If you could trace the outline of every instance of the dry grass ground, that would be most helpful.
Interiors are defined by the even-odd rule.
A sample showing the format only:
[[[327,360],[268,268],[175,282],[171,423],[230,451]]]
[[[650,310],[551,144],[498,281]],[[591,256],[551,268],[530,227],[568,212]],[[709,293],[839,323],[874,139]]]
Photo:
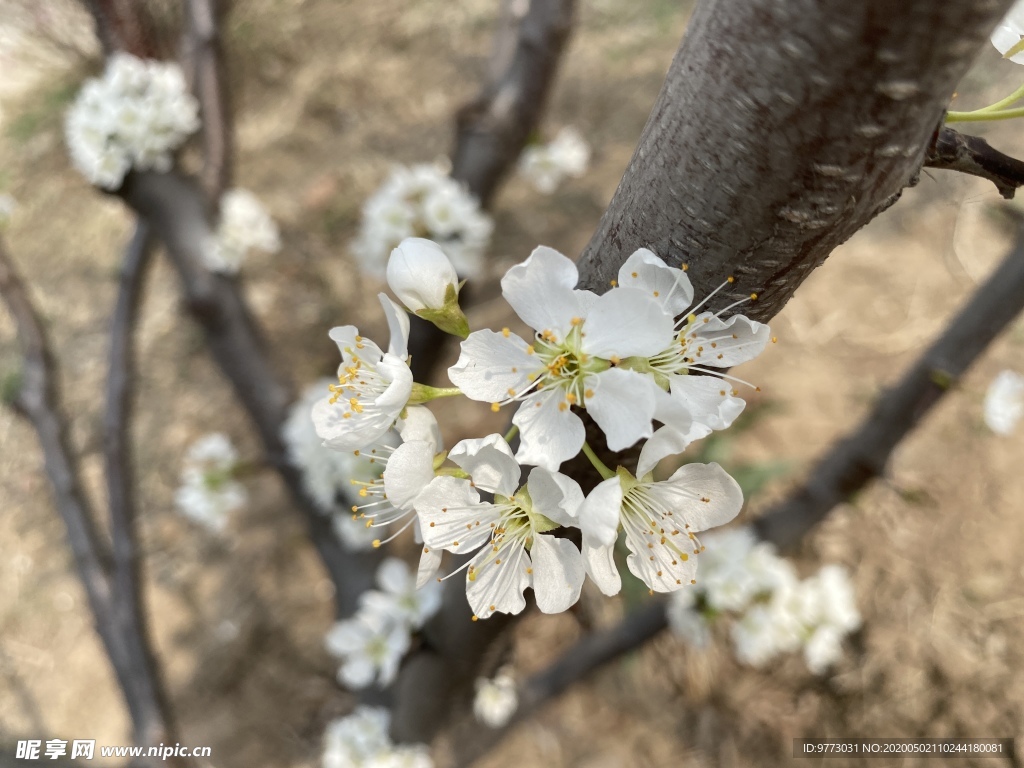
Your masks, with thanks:
[[[707,654],[692,653],[667,636],[589,680],[514,732],[484,763],[488,766],[730,766],[787,764],[794,736],[1015,736],[1024,748],[1024,437],[997,438],[981,424],[981,402],[987,384],[1002,367],[1024,371],[1024,326],[1017,322],[895,455],[890,476],[833,514],[799,551],[798,566],[806,575],[826,561],[851,569],[865,623],[833,675],[815,679],[795,657],[758,672],[731,661],[726,638]],[[345,252],[362,204],[394,162],[427,162],[447,152],[453,110],[477,88],[490,40],[493,0],[358,3],[323,0],[253,0],[238,6],[227,35],[238,116],[238,181],[264,199],[282,226],[285,248],[277,257],[254,257],[244,268],[245,291],[266,327],[275,362],[301,384],[330,369],[335,353],[325,331],[339,322],[382,325],[373,306],[377,286],[361,279]],[[200,334],[180,313],[175,275],[161,262],[150,276],[138,345],[141,370],[133,438],[140,483],[146,592],[158,649],[186,743],[212,746],[217,767],[316,765],[323,725],[348,707],[320,641],[331,620],[331,590],[276,479],[264,474],[249,480],[251,504],[219,541],[177,516],[172,501],[183,450],[212,428],[229,433],[246,456],[258,451],[245,417],[204,351]],[[780,342],[742,373],[760,384],[767,414],[730,446],[730,461],[761,465],[785,459],[792,471],[770,483],[744,514],[753,515],[780,496],[833,440],[855,425],[884,386],[896,378],[1001,255],[1007,242],[983,214],[996,192],[980,183],[936,173],[840,250],[812,276],[773,325]],[[11,54],[23,44],[4,34],[0,188],[22,203],[5,236],[49,326],[62,367],[65,405],[90,491],[102,503],[99,406],[116,272],[131,221],[120,204],[93,191],[69,166],[62,145],[60,111],[88,67],[66,53],[41,61]],[[0,745],[25,737],[95,738],[102,744],[127,743],[128,723],[72,568],[61,524],[52,509],[34,434],[6,408],[0,411]],[[686,22],[686,12],[667,0],[594,0],[584,5],[545,126],[576,125],[595,147],[592,171],[547,200],[513,178],[496,201],[492,279],[541,242],[575,255],[587,241],[625,166]],[[572,618],[531,616],[518,629],[515,660],[523,672],[536,668],[579,633]],[[961,88],[981,105],[1008,92],[1024,73],[991,54]],[[0,372],[11,372],[18,360],[11,322],[0,313]],[[1001,125],[990,134],[996,145],[1021,157],[1024,147],[1017,125]],[[494,319],[506,310],[490,297],[476,313]],[[598,601],[592,612],[609,621],[622,607]],[[447,406],[449,437],[457,436],[460,415]]]

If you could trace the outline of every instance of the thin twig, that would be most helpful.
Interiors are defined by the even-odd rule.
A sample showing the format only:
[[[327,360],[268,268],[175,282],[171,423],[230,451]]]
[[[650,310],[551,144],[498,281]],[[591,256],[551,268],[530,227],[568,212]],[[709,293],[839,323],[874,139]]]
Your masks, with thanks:
[[[942,127],[936,134],[935,140],[925,159],[924,167],[956,171],[980,177],[992,182],[1004,198],[1012,199],[1017,189],[1024,184],[1024,162],[1004,154],[990,146],[986,140],[980,137],[960,133],[948,127]]]
[[[92,16],[95,24],[96,32],[106,56],[118,51],[124,51],[140,58],[153,58],[157,57],[158,38],[152,18],[147,12],[145,4],[130,0],[82,0],[83,4]]]
[[[204,164],[200,176],[206,197],[215,205],[224,191],[230,184],[232,173],[232,131],[227,90],[228,81],[224,74],[224,58],[220,43],[218,10],[212,0],[185,0],[186,21],[183,38],[183,57],[193,91],[200,103],[202,122],[201,132],[203,145]]]
[[[210,353],[256,426],[269,463],[276,469],[305,517],[310,537],[335,586],[335,599],[339,615],[351,615],[358,606],[358,595],[371,586],[379,552],[347,552],[334,535],[329,517],[321,513],[315,501],[304,491],[301,471],[290,463],[280,431],[295,398],[290,384],[276,373],[266,352],[259,327],[234,279],[212,275],[202,264],[202,250],[212,235],[203,193],[193,182],[176,172],[164,173],[130,173],[119,193],[131,208],[152,225],[155,234],[164,245],[181,280],[187,310],[204,330]]]

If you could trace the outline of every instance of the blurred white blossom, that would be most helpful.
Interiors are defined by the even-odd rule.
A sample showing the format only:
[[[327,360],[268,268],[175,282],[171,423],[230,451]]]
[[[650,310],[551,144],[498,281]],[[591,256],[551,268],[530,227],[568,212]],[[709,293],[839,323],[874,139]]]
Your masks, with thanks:
[[[419,744],[394,745],[388,734],[390,715],[385,708],[361,706],[345,718],[339,718],[328,724],[324,737],[323,768],[432,768],[433,762],[425,745]]]
[[[231,274],[237,272],[250,249],[257,249],[269,253],[275,253],[280,250],[281,243],[277,225],[255,195],[248,190],[235,188],[225,192],[220,201],[219,221],[215,235],[204,250],[203,254],[207,268],[212,271]]]
[[[9,194],[0,194],[0,226],[5,225],[10,219],[18,207],[18,204],[14,197]]]
[[[428,582],[421,588],[417,590],[416,577],[404,561],[393,557],[385,559],[377,568],[376,580],[380,590],[369,590],[360,596],[362,610],[389,615],[404,623],[411,629],[419,629],[440,609],[442,593],[441,586],[437,581]]]
[[[342,660],[337,675],[339,681],[348,688],[355,690],[364,688],[376,683],[381,687],[387,687],[395,678],[402,658],[410,646],[410,633],[406,624],[396,615],[363,609],[352,618],[336,622],[328,632],[324,642],[328,652]]]
[[[362,269],[372,275],[383,278],[390,253],[406,238],[415,237],[427,238],[437,242],[462,277],[473,277],[481,270],[483,253],[489,243],[493,227],[492,219],[481,210],[479,203],[463,186],[449,177],[444,168],[438,165],[424,164],[407,167],[396,167],[389,178],[363,205],[360,233],[350,246]]]
[[[1024,0],[1018,0],[1010,9],[992,33],[990,38],[992,43],[1004,57],[1012,50],[1016,49],[1013,55],[1009,56],[1009,60],[1019,64],[1024,64],[1024,53],[1021,49],[1021,43],[1024,38]]]
[[[185,516],[215,531],[224,530],[228,515],[243,506],[247,498],[244,487],[232,477],[238,461],[237,453],[228,438],[219,432],[205,436],[192,445],[187,454],[181,476],[181,485],[175,495],[176,505]]]
[[[521,153],[518,165],[519,173],[531,183],[537,191],[546,194],[552,194],[566,177],[579,178],[586,172],[591,154],[590,148],[579,132],[572,127],[564,127],[549,144],[529,144]]]
[[[999,435],[1008,435],[1012,433],[1024,412],[1024,376],[1011,370],[1003,370],[993,380],[988,389],[984,403],[984,419],[987,426]]]
[[[67,115],[65,125],[66,138],[73,164],[92,184],[108,189],[117,189],[129,169],[167,171],[172,165],[172,152],[200,126],[198,104],[188,90],[180,67],[175,63],[139,59],[126,53],[117,53],[109,58],[103,77],[87,80]]]
[[[500,728],[507,724],[515,712],[518,706],[518,695],[515,682],[509,671],[504,669],[499,671],[493,679],[478,678],[475,683],[476,692],[473,705],[474,715],[478,721],[492,728]]]

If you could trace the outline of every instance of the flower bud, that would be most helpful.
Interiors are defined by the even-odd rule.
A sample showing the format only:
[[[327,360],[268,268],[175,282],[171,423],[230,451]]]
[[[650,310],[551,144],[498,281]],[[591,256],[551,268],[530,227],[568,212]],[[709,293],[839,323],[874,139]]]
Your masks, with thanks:
[[[445,332],[465,338],[469,332],[468,323],[458,303],[459,279],[454,267],[439,245],[429,240],[421,238],[406,238],[392,251],[387,267],[386,276],[390,288],[407,309],[434,324]]]

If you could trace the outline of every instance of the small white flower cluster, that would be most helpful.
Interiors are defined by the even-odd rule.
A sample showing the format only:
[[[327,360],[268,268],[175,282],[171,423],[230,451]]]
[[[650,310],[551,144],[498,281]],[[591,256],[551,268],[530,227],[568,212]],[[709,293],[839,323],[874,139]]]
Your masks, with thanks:
[[[541,247],[502,278],[503,297],[536,333],[529,343],[507,329],[470,331],[458,306],[457,275],[437,244],[409,238],[396,249],[387,270],[388,283],[407,308],[464,338],[458,362],[448,370],[455,388],[439,389],[415,383],[408,363],[409,317],[400,305],[379,294],[392,335],[386,352],[349,325],[329,332],[341,354],[337,385],[311,409],[317,432],[327,446],[340,451],[365,450],[396,426],[404,442],[388,457],[381,484],[371,492],[377,501],[360,510],[377,525],[403,521],[402,530],[414,524],[424,544],[418,583],[423,584],[439,566],[441,551],[471,556],[465,564],[468,599],[477,619],[524,610],[524,590],[531,586],[542,612],[563,612],[577,601],[586,575],[608,596],[618,593],[622,582],[612,554],[621,532],[630,553],[625,565],[653,591],[672,592],[694,583],[701,546],[696,534],[734,519],[743,503],[738,484],[717,464],[686,464],[665,481],[655,481],[653,472],[660,459],[682,452],[691,442],[730,425],[746,405],[730,382],[738,380],[720,371],[759,355],[770,338],[768,327],[739,315],[723,316],[741,301],[719,312],[701,311],[683,269],[670,267],[649,250],[640,249],[625,262],[612,289],[602,295],[578,289],[576,265],[553,249]],[[456,395],[518,410],[512,420],[521,437],[517,451],[499,434],[462,440],[445,453],[419,405],[439,397]],[[636,472],[607,469],[584,439],[583,410],[601,427],[608,449],[619,452],[644,439]],[[605,479],[587,493],[558,468],[583,451]],[[582,529],[582,548],[555,533],[561,527]]]
[[[739,660],[753,666],[762,666],[778,655],[802,649],[809,669],[816,674],[822,674],[841,658],[843,637],[860,627],[861,618],[856,607],[853,589],[845,570],[838,566],[825,566],[813,577],[801,581],[790,563],[777,555],[772,544],[759,541],[748,527],[710,533],[704,539],[706,550],[702,556],[701,581],[697,588],[674,593],[669,603],[668,616],[671,628],[689,644],[703,648],[710,640],[710,624],[725,612],[738,615],[731,629],[734,651]]]
[[[518,707],[518,694],[514,678],[509,670],[503,669],[498,672],[493,679],[478,678],[475,683],[476,692],[473,705],[474,715],[478,721],[492,728],[501,728],[508,723]]]
[[[204,250],[203,254],[207,268],[212,271],[228,274],[237,273],[249,249],[257,249],[269,253],[277,253],[281,246],[279,232],[276,224],[256,196],[247,189],[230,189],[221,196],[219,221],[215,234]]]
[[[1012,434],[1024,413],[1024,376],[1012,370],[1003,370],[992,381],[987,391],[983,407],[985,424],[995,433],[1006,436]]]
[[[6,225],[18,207],[18,203],[14,197],[8,194],[0,194],[0,227]]]
[[[139,59],[124,52],[109,57],[103,78],[87,80],[66,116],[65,133],[73,165],[93,184],[108,189],[117,189],[129,169],[167,171],[172,165],[172,152],[200,126],[198,101],[188,92],[181,68],[175,63]]]
[[[360,231],[350,247],[364,272],[383,279],[389,254],[403,240],[410,237],[424,237],[433,239],[441,245],[461,277],[474,277],[481,271],[483,254],[490,240],[493,228],[492,219],[481,210],[479,203],[463,186],[448,176],[445,167],[431,163],[407,167],[395,167],[386,183],[364,203]]]
[[[586,172],[590,158],[590,148],[579,132],[572,128],[566,127],[559,131],[554,140],[547,144],[532,144],[525,147],[520,156],[518,164],[518,171],[536,190],[544,194],[552,194],[565,178],[580,178]]]
[[[194,443],[188,451],[181,476],[181,484],[175,495],[175,503],[183,515],[215,532],[222,531],[226,525],[228,516],[245,504],[247,497],[244,486],[233,478],[238,462],[238,456],[228,437],[220,433],[213,433],[205,436]]]
[[[383,687],[391,683],[396,675],[401,658],[410,646],[412,633],[422,627],[440,608],[441,588],[437,583],[429,583],[418,589],[416,580],[405,563],[397,558],[387,558],[378,567],[376,578],[380,590],[370,590],[360,595],[360,608],[353,618],[337,622],[326,635],[325,644],[330,653],[343,661],[338,673],[339,682],[352,689],[360,689],[375,683]]]
[[[394,745],[388,735],[391,714],[384,708],[361,706],[347,717],[334,720],[327,727],[324,738],[323,768],[433,768],[433,763],[426,745]]]

